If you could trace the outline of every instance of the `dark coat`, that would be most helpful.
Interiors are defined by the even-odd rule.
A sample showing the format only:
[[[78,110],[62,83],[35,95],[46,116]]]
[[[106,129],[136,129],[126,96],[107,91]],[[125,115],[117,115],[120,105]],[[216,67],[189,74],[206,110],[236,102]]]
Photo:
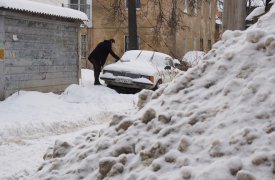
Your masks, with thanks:
[[[93,63],[100,63],[101,67],[102,66],[104,65],[109,54],[110,53],[116,60],[117,61],[121,58],[115,54],[112,50],[112,42],[109,40],[104,40],[104,41],[99,43],[96,47],[91,53],[88,58],[90,62],[91,61],[96,61]]]

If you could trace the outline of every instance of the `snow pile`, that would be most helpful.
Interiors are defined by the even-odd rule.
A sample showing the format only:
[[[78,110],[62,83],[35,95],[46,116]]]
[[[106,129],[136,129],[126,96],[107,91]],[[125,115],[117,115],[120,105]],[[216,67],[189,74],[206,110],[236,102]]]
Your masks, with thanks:
[[[64,133],[94,124],[108,123],[101,118],[107,119],[111,114],[132,109],[133,109],[135,97],[132,95],[127,95],[119,94],[115,91],[104,86],[94,86],[92,81],[93,73],[92,71],[84,70],[82,72],[83,77],[81,81],[81,85],[74,84],[68,87],[62,94],[46,93],[27,91],[22,91],[15,93],[4,101],[0,103],[0,144],[11,141],[16,141],[23,138],[35,138],[48,135]]]
[[[207,54],[203,62],[183,73],[171,83],[154,92],[148,90],[140,92],[138,106],[141,108],[138,113],[130,116],[124,116],[120,115],[114,116],[109,128],[98,133],[92,131],[75,139],[74,144],[62,141],[57,142],[44,156],[45,161],[41,166],[36,174],[30,178],[35,179],[117,179],[134,180],[138,179],[163,180],[195,179],[200,180],[254,180],[258,179],[271,180],[275,179],[275,65],[275,7],[271,12],[261,18],[259,22],[246,31],[228,31],[223,34],[222,40],[214,45],[212,50]]]
[[[256,8],[247,16],[245,20],[252,21],[254,18],[255,17],[262,15],[264,12],[265,14],[265,7],[258,7]]]

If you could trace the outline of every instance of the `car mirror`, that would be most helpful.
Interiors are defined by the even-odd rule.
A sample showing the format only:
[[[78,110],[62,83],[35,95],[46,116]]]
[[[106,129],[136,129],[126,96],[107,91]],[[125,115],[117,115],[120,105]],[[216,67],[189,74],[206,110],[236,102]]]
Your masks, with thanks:
[[[167,66],[163,69],[167,70],[171,70],[171,66]]]

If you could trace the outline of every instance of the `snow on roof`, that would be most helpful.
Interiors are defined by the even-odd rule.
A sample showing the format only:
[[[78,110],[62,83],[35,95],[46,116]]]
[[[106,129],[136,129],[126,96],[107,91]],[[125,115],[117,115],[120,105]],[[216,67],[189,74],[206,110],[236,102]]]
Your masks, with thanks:
[[[42,14],[53,16],[64,17],[62,18],[78,19],[84,21],[88,21],[88,18],[86,14],[80,11],[75,10],[68,8],[60,7],[52,5],[36,2],[25,0],[1,0],[0,3],[0,8],[2,8],[14,10],[29,12],[33,13]]]
[[[265,12],[265,7],[258,7],[254,9],[246,18],[246,20],[250,20],[249,21],[253,20],[253,18],[262,14]]]

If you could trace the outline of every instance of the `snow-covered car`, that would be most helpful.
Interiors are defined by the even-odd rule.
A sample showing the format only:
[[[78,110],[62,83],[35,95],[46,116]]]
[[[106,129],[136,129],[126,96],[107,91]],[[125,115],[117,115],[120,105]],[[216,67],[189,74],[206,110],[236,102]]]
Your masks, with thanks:
[[[179,70],[175,68],[173,62],[173,58],[166,54],[158,52],[141,50],[132,50],[124,53],[124,54],[120,60],[114,64],[110,64],[104,67],[103,73],[100,77],[100,79],[104,80],[106,85],[110,86],[130,88],[139,89],[157,89],[160,84],[170,82],[175,77]]]
[[[193,67],[197,65],[203,61],[203,57],[204,57],[206,53],[202,51],[191,51],[187,52],[184,56],[182,60],[183,61],[187,62],[190,67]]]

